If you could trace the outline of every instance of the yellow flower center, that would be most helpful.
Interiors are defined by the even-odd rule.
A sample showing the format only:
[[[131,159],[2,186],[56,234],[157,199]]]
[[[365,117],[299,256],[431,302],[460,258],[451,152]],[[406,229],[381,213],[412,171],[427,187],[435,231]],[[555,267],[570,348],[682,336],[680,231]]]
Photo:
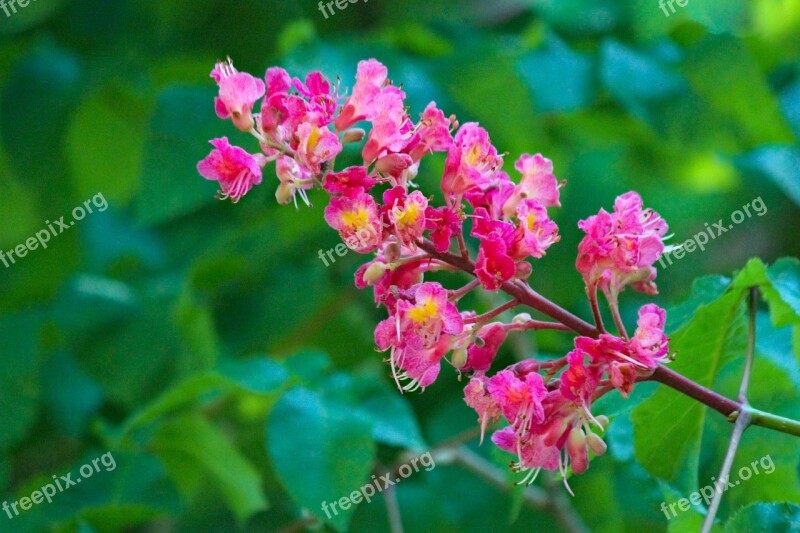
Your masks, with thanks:
[[[473,145],[468,154],[467,160],[469,165],[473,167],[478,163],[482,156],[479,145]]]
[[[423,323],[437,317],[439,309],[436,302],[429,298],[423,303],[418,305],[410,310],[408,313],[409,318],[415,322],[419,323]]]
[[[313,125],[307,141],[307,150],[313,150],[318,143],[320,136],[320,130]]]
[[[360,208],[357,210],[345,211],[341,216],[342,223],[356,230],[366,227],[368,224],[369,214],[366,208]]]
[[[414,203],[410,203],[405,210],[398,210],[395,212],[396,226],[406,226],[415,224],[419,217],[420,213],[419,206]]]

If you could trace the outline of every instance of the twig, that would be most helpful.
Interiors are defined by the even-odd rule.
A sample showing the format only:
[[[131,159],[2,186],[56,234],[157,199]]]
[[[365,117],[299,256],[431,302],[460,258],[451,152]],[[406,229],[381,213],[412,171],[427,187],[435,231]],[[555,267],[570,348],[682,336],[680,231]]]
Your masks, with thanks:
[[[592,284],[591,286],[587,286],[586,290],[596,327],[600,332],[605,332],[603,321],[599,308],[597,294],[597,289],[596,285]]]
[[[615,324],[619,334],[626,340],[629,339],[624,323],[621,318],[618,303],[616,301],[608,303],[610,307]]]
[[[474,279],[461,288],[449,291],[448,298],[453,301],[458,301],[462,297],[474,289],[481,285],[479,279]]]
[[[549,475],[544,477],[544,485],[550,497],[552,512],[564,531],[571,533],[589,533],[589,529],[584,523],[564,491],[560,483],[556,482],[554,477]]]
[[[708,406],[724,415],[729,421],[734,422],[737,415],[746,409],[750,412],[752,424],[772,429],[800,437],[800,421],[790,419],[777,415],[757,410],[725,397],[683,376],[664,366],[660,365],[654,372],[650,379],[666,385]],[[511,280],[501,286],[502,290],[516,299],[522,304],[539,311],[562,323],[580,335],[596,338],[600,332],[593,326],[537,293],[525,283],[518,280]],[[438,253],[430,241],[423,240],[418,245],[433,257],[466,273],[474,276],[474,265],[471,261],[450,253]]]
[[[721,469],[717,477],[718,481],[717,487],[725,486],[730,474],[733,462],[743,434],[752,422],[748,407],[747,395],[755,349],[755,343],[756,300],[757,292],[755,288],[751,288],[749,295],[749,317],[748,340],[744,370],[738,393],[738,400],[744,407],[737,417],[731,437]],[[722,499],[722,490],[718,487],[715,492],[704,521],[701,533],[710,533]]]
[[[403,533],[403,525],[396,493],[394,486],[389,486],[382,493],[388,517],[391,533]]]
[[[457,239],[460,253],[462,258],[469,260],[469,253],[462,233],[457,233]]]
[[[464,447],[459,447],[454,450],[453,458],[455,463],[460,465],[467,469],[486,481],[491,485],[504,492],[509,492],[512,487],[504,473],[479,455]],[[545,491],[535,486],[527,486],[523,492],[523,501],[530,507],[534,509],[548,509],[551,505],[551,501]]]
[[[314,517],[309,517],[296,520],[276,532],[279,533],[293,533],[305,530],[307,527],[312,526],[318,523],[318,519]]]
[[[508,310],[516,307],[520,303],[516,300],[511,300],[496,308],[485,313],[471,318],[465,319],[463,323],[470,323],[481,324],[486,322]]]

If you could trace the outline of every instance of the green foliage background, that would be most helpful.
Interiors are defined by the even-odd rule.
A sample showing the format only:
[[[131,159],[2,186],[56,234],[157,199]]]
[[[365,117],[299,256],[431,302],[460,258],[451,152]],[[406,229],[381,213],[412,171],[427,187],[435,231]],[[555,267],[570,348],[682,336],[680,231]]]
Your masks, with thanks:
[[[225,135],[250,149],[254,146],[213,115],[214,86],[208,74],[215,60],[230,55],[240,69],[257,74],[278,63],[300,77],[315,68],[350,87],[358,60],[376,56],[407,92],[413,116],[432,99],[445,111],[484,125],[509,162],[524,152],[541,152],[554,160],[557,176],[569,181],[555,215],[563,240],[533,269],[532,286],[582,316],[590,316],[573,260],[580,236],[575,223],[633,188],[669,222],[677,244],[760,196],[768,208],[658,274],[663,307],[689,299],[670,314],[672,336],[682,349],[676,368],[727,394],[734,394],[742,366],[743,314],[740,292],[722,293],[731,280],[702,274],[731,274],[755,255],[774,267],[752,262],[738,279],[739,287],[756,282],[771,299],[759,316],[758,357],[752,387],[752,403],[787,416],[800,417],[800,336],[797,319],[800,285],[797,263],[777,258],[799,255],[800,146],[800,3],[796,0],[692,0],[667,18],[654,0],[359,1],[326,20],[313,1],[217,0],[38,0],[9,18],[0,12],[0,248],[7,251],[99,192],[111,204],[0,273],[0,492],[12,502],[110,449],[118,466],[9,521],[0,511],[0,531],[277,531],[360,487],[378,465],[393,464],[405,449],[418,453],[475,426],[475,414],[462,403],[462,382],[448,367],[425,395],[398,395],[372,343],[372,329],[383,316],[351,280],[361,258],[351,253],[326,269],[317,254],[339,242],[322,218],[325,196],[314,194],[312,209],[276,206],[273,173],[237,206],[213,200],[215,188],[196,174],[195,163],[209,151],[208,139]],[[577,496],[570,502],[591,531],[694,531],[703,517],[696,509],[668,522],[658,505],[686,496],[717,473],[731,427],[717,415],[687,404],[674,392],[663,390],[629,413],[654,390],[646,388],[628,404],[612,398],[596,411],[616,415],[607,438],[611,452],[570,483]],[[407,531],[559,530],[552,513],[523,507],[518,488],[506,494],[458,466],[442,464],[399,483],[397,496]],[[758,476],[725,495],[719,530],[800,530],[799,440],[755,428],[746,434],[736,467],[772,454],[776,473]],[[389,530],[381,497],[320,526],[359,531]],[[572,341],[562,333],[527,337],[516,346],[524,354],[564,354]],[[424,165],[419,181],[425,191],[435,191],[442,160]],[[472,441],[468,447],[502,469],[511,458]],[[625,293],[622,312],[630,323],[645,297]],[[506,346],[499,363],[514,361]]]

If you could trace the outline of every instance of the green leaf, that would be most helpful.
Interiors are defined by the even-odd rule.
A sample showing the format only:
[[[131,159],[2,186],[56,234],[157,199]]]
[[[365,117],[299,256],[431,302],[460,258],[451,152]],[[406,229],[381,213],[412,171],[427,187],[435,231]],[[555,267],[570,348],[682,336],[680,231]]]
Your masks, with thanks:
[[[793,143],[794,137],[780,111],[777,98],[770,90],[760,69],[742,41],[726,35],[710,35],[689,50],[682,69],[695,92],[719,113],[736,123],[751,145],[767,143]]]
[[[322,379],[331,367],[331,361],[327,354],[321,352],[310,350],[305,350],[294,354],[287,358],[283,363],[284,367],[308,384],[315,383]]]
[[[21,60],[5,81],[0,108],[0,126],[2,130],[2,138],[8,153],[13,155],[9,162],[15,175],[36,187],[42,200],[50,204],[64,203],[65,197],[53,194],[53,187],[60,185],[59,177],[64,166],[60,145],[79,87],[84,83],[81,66],[76,55],[56,48],[42,47]],[[40,0],[38,4],[48,4]],[[48,175],[47,181],[41,178]]]
[[[53,357],[47,362],[42,370],[43,397],[44,403],[52,414],[56,423],[68,436],[79,437],[87,428],[90,420],[101,406],[103,402],[103,393],[98,384],[83,373],[77,366],[73,357],[65,353],[60,353]]]
[[[682,303],[674,306],[668,310],[666,329],[668,331],[674,331],[683,327],[695,314],[698,308],[712,302],[721,296],[731,283],[731,279],[723,276],[705,276],[696,279],[692,282],[691,293]]]
[[[743,509],[727,522],[725,528],[725,533],[749,533],[759,531],[794,533],[800,532],[800,505],[789,502],[777,504],[755,504]]]
[[[73,115],[66,139],[66,154],[76,191],[82,197],[90,197],[99,192],[116,204],[126,204],[138,187],[146,127],[146,105],[132,90],[119,87],[107,86],[85,98]]]
[[[434,73],[442,87],[447,90],[451,99],[467,112],[459,115],[461,122],[477,121],[490,132],[493,144],[502,152],[508,150],[512,155],[530,151],[530,139],[540,137],[541,124],[534,111],[535,107],[532,97],[512,57],[505,51],[488,45],[479,49],[472,42],[468,48],[459,50],[450,67]],[[515,102],[515,113],[508,113],[508,102]],[[504,98],[497,98],[501,93]]]
[[[296,387],[288,393],[275,405],[268,422],[266,434],[268,451],[276,472],[289,493],[298,504],[340,531],[346,530],[352,516],[352,511],[338,509],[338,514],[329,511],[330,517],[323,511],[322,502],[335,502],[357,490],[368,481],[375,456],[375,444],[371,436],[371,424],[352,410],[335,402],[327,401],[314,392]]]
[[[141,314],[133,319],[96,329],[94,334],[81,339],[73,351],[81,368],[101,385],[111,399],[129,406],[141,405],[165,388],[175,376],[175,366],[181,355],[181,340],[174,328],[170,301],[159,301],[143,306]],[[125,379],[118,378],[125,375]]]
[[[608,89],[620,102],[635,112],[639,111],[641,104],[645,102],[667,98],[676,94],[684,87],[685,83],[678,75],[665,69],[652,58],[626,47],[612,38],[604,42],[600,50],[601,62],[600,74],[603,82]]]
[[[213,111],[214,89],[211,84],[202,87],[178,85],[166,88],[158,96],[155,112],[150,124],[144,151],[144,160],[142,164],[141,188],[137,204],[137,217],[142,223],[156,224],[190,212],[214,200],[215,186],[202,178],[196,171],[196,164],[211,151],[209,140],[227,135],[232,136],[230,125],[218,119]]]
[[[633,411],[635,457],[647,471],[659,478],[669,481],[683,489],[692,489],[697,486],[698,459],[706,410],[704,405],[662,385],[653,396]],[[746,337],[743,319],[743,291],[731,291],[712,303],[699,308],[693,319],[671,336],[670,349],[677,354],[677,359],[670,365],[671,369],[704,386],[710,387],[721,367],[734,357],[743,353]]]
[[[422,436],[421,431],[409,402],[396,388],[390,388],[377,376],[373,374],[358,376],[354,386],[357,392],[354,408],[364,413],[373,423],[372,436],[378,442],[417,451],[423,451],[429,449]]]
[[[751,427],[743,436],[731,468],[731,483],[743,489],[725,493],[722,510],[735,509],[754,502],[800,501],[800,481],[797,468],[800,455],[800,440],[793,436],[758,427]],[[757,358],[752,370],[751,382],[748,391],[748,401],[762,410],[784,416],[795,417],[800,410],[800,396],[795,383],[782,367],[764,359],[760,350],[755,353]],[[738,361],[725,371],[714,388],[730,396],[734,395],[738,387],[743,369],[743,361]],[[723,438],[716,442],[712,449],[716,458],[707,469],[715,474],[725,453],[729,438]],[[709,428],[715,434],[726,435],[731,426],[718,416]],[[788,353],[788,342],[785,347]]]
[[[0,337],[3,341],[0,345],[0,429],[0,449],[5,449],[17,443],[24,438],[37,416],[40,391],[39,373],[41,365],[38,342],[40,321],[36,316],[28,314],[3,318],[0,322]]]
[[[86,274],[79,274],[72,277],[62,288],[59,292],[54,303],[54,314],[56,318],[56,323],[62,328],[70,331],[85,332],[98,327],[108,326],[128,318],[134,317],[141,309],[138,296],[130,286],[122,282],[104,277]]]
[[[738,166],[745,171],[749,171],[772,180],[794,203],[800,205],[800,149],[793,146],[767,145],[758,148],[739,157],[735,160]]]
[[[182,361],[181,373],[185,375],[208,370],[213,367],[220,353],[220,342],[215,327],[212,310],[208,305],[202,304],[192,291],[188,289],[181,294],[176,307],[176,324],[186,347],[186,355]]]
[[[230,361],[222,364],[218,370],[190,377],[171,388],[141,410],[126,423],[123,434],[136,428],[141,427],[168,414],[179,411],[205,399],[209,399],[221,394],[237,390],[252,394],[269,395],[279,390],[288,380],[288,373],[279,365],[265,358],[255,358],[244,361]]]
[[[217,428],[198,415],[190,415],[167,422],[161,426],[152,444],[153,448],[164,463],[171,476],[182,491],[191,497],[209,486],[216,488],[223,497],[240,522],[244,522],[251,514],[267,509],[267,501],[262,488],[259,472],[225,437]]]
[[[7,2],[5,9],[9,10],[0,14],[0,34],[12,34],[19,33],[36,26],[42,23],[57,13],[67,3],[66,0],[39,1],[35,0],[29,0],[23,8],[18,2]]]
[[[549,33],[543,46],[523,56],[518,63],[518,69],[534,94],[536,107],[540,112],[567,112],[586,107],[591,101],[595,90],[592,69],[591,59],[573,51],[553,33]]]
[[[795,320],[800,318],[800,261],[795,258],[781,258],[768,268],[767,273],[769,279],[781,302],[793,312]],[[780,304],[774,299],[770,299],[770,308]],[[776,323],[776,325],[788,324],[789,320],[779,320],[780,324]],[[789,314],[784,311],[784,315]]]

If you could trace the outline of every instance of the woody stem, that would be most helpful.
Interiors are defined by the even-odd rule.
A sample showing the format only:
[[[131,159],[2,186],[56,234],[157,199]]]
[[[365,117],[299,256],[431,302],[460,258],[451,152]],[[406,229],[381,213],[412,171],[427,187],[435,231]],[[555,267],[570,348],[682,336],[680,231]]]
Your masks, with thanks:
[[[723,414],[730,422],[734,422],[740,413],[747,410],[751,418],[751,424],[768,428],[800,437],[800,421],[790,419],[755,409],[750,406],[723,396],[689,379],[660,364],[649,379],[663,384]],[[520,303],[539,311],[565,325],[579,335],[597,338],[600,332],[595,327],[539,294],[526,283],[519,280],[511,280],[502,284],[501,289]],[[418,245],[432,257],[450,265],[470,275],[475,276],[475,264],[470,260],[448,252],[438,252],[430,240],[422,240]]]

